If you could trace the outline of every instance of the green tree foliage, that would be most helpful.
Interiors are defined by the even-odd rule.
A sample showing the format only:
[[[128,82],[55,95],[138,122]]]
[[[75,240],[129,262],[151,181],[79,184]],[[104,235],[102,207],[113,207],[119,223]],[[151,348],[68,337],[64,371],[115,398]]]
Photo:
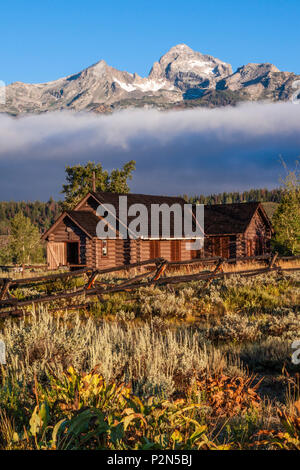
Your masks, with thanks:
[[[117,193],[129,193],[130,189],[127,183],[128,179],[132,180],[132,173],[135,169],[135,161],[131,160],[125,164],[121,170],[117,169],[112,170],[107,188],[107,191]]]
[[[66,176],[67,184],[63,185],[62,193],[65,194],[65,200],[62,207],[67,210],[71,209],[79,203],[81,199],[93,189],[93,172],[95,175],[95,186],[96,192],[104,191],[122,193],[128,193],[130,190],[127,183],[128,179],[132,179],[132,173],[135,169],[135,161],[131,160],[122,167],[122,169],[115,169],[110,173],[102,167],[101,163],[89,162],[86,165],[66,166]]]
[[[1,251],[0,258],[2,262],[12,262],[18,264],[28,264],[42,261],[43,257],[43,249],[41,243],[39,229],[31,223],[30,219],[20,212],[10,221],[10,233],[7,246]]]
[[[273,224],[275,232],[274,243],[275,248],[282,253],[296,255],[300,254],[300,174],[298,166],[295,171],[289,171],[285,179],[282,181],[283,185],[283,194],[282,199],[273,217]]]

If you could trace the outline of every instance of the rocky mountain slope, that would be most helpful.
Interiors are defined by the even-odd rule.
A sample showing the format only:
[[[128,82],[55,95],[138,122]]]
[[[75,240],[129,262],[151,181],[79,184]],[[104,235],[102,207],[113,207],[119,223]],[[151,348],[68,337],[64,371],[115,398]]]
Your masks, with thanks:
[[[280,72],[273,64],[246,64],[233,73],[231,65],[213,57],[196,52],[182,43],[172,48],[154,64],[148,76],[144,79],[138,75],[115,69],[102,60],[77,74],[42,84],[28,84],[16,82],[6,87],[6,104],[0,104],[0,112],[16,115],[27,113],[38,113],[66,109],[81,111],[110,112],[116,109],[132,107],[156,107],[161,109],[180,108],[195,106],[206,106],[211,107],[222,106],[248,100],[254,101],[261,100],[290,100],[295,90],[292,85],[298,77],[294,73]]]

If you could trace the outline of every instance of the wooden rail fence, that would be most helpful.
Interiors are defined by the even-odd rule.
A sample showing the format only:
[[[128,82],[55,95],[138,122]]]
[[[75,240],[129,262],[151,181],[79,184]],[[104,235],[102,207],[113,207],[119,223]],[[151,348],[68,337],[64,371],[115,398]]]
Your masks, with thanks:
[[[58,273],[29,278],[16,279],[4,278],[0,279],[0,318],[23,315],[25,313],[22,309],[30,305],[55,302],[64,299],[74,299],[81,296],[87,297],[96,296],[102,301],[102,295],[111,293],[136,290],[141,287],[154,286],[164,286],[198,280],[206,281],[205,288],[216,278],[225,278],[236,275],[247,277],[273,272],[293,272],[300,271],[300,266],[287,268],[279,265],[279,261],[291,261],[300,259],[300,256],[294,257],[280,257],[276,254],[251,257],[224,259],[220,258],[205,258],[186,261],[170,262],[162,258],[155,258],[141,262],[114,267],[101,270],[89,268],[85,268],[70,272]],[[69,292],[59,292],[54,294],[21,300],[15,297],[10,289],[21,287],[35,286],[59,280],[65,280],[77,277],[87,275],[87,280],[84,286]],[[194,266],[198,264],[216,264],[212,272],[207,270],[189,274],[166,276],[167,267]],[[134,268],[142,267],[148,268],[144,273],[113,283],[108,280],[98,279],[102,275],[124,271],[128,272]],[[224,272],[223,268],[225,264],[241,261],[255,261],[265,261],[266,266],[261,268],[247,269],[236,271]],[[78,299],[75,304],[53,309],[55,310],[83,308],[89,308],[89,304],[84,303],[78,304]]]

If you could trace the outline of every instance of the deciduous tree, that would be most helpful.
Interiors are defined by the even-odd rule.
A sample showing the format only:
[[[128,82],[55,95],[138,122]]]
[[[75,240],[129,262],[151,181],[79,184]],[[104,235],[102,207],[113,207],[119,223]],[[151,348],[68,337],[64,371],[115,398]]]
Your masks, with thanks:
[[[6,261],[10,260],[11,261],[18,264],[28,264],[42,261],[43,257],[43,251],[41,243],[40,234],[38,228],[32,224],[29,218],[25,216],[20,212],[10,221],[10,233],[8,245],[5,250],[6,252]]]
[[[274,243],[275,248],[283,253],[295,255],[300,254],[300,176],[299,167],[297,166],[295,171],[288,171],[286,178],[282,181],[284,189],[281,202],[278,207],[273,217],[273,224],[275,232]]]
[[[66,176],[67,184],[63,185],[62,193],[65,194],[65,200],[62,207],[67,210],[73,209],[84,196],[93,190],[93,173],[95,176],[95,190],[100,192],[103,191],[123,193],[129,193],[128,179],[132,179],[132,173],[135,169],[135,161],[131,160],[120,169],[114,169],[110,173],[102,167],[101,163],[96,164],[93,162],[89,162],[85,165],[67,166],[66,169]]]

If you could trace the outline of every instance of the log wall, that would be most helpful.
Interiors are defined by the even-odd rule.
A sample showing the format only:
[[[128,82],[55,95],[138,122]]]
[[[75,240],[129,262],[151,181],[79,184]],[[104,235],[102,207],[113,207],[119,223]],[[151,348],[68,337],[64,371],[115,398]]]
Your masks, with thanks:
[[[89,251],[88,247],[90,240],[88,236],[76,225],[69,219],[65,218],[56,228],[54,232],[49,235],[47,247],[47,261],[51,269],[55,269],[60,265],[67,265],[67,254],[66,244],[69,242],[78,242],[79,246],[79,264],[83,265],[87,264],[87,258]]]
[[[244,235],[244,243],[245,251],[244,249],[245,256],[254,256],[262,254],[269,253],[270,249],[271,232],[268,226],[264,222],[262,216],[258,210],[250,222],[250,223]]]

